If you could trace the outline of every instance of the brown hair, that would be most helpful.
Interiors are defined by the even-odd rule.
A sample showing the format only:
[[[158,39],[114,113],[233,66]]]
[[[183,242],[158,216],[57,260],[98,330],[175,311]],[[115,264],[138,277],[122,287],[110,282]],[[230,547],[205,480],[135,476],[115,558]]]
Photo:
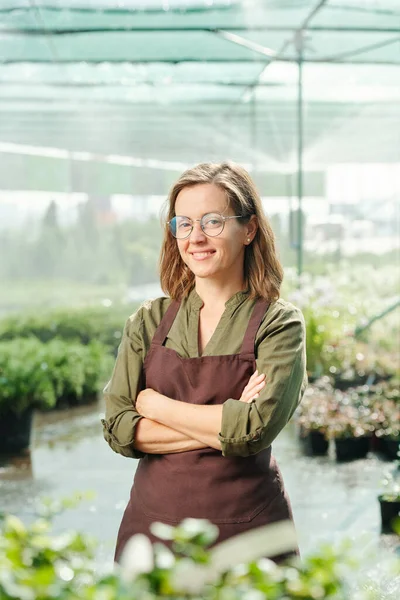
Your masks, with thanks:
[[[240,222],[248,223],[252,215],[256,216],[258,224],[257,232],[251,244],[245,247],[244,276],[246,285],[252,298],[261,297],[271,300],[279,298],[280,287],[283,279],[283,269],[277,255],[274,234],[263,210],[261,200],[254,184],[247,171],[239,165],[228,162],[219,164],[203,163],[185,171],[171,189],[165,208],[167,222],[175,216],[175,204],[179,193],[186,187],[201,184],[214,184],[225,190],[229,202],[235,213],[244,217]],[[183,261],[180,255],[176,241],[166,224],[160,259],[160,280],[163,291],[172,298],[179,300],[187,296],[194,287],[195,279],[194,275]]]

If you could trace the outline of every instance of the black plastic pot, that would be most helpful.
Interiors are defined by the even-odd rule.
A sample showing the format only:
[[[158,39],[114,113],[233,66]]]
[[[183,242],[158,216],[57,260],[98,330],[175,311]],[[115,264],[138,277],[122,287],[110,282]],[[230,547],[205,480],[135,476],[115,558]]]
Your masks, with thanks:
[[[325,437],[324,433],[316,430],[314,431],[311,430],[306,432],[302,431],[300,433],[300,441],[303,453],[307,456],[323,456],[327,454],[329,446],[329,441]]]
[[[352,379],[343,379],[341,373],[337,373],[334,379],[334,388],[342,391],[359,386],[376,384],[383,381],[387,381],[391,376],[386,374],[380,373],[367,373],[363,375],[356,373]]]
[[[0,453],[5,454],[16,454],[30,447],[31,433],[33,417],[33,408],[29,408],[20,414],[17,414],[8,410],[0,412]]]
[[[366,384],[368,377],[366,376],[361,377],[357,375],[351,380],[347,379],[343,379],[339,376],[334,379],[334,388],[338,390],[344,391],[350,388],[358,387]]]
[[[382,448],[382,446],[381,437],[378,437],[374,431],[371,435],[370,440],[370,451],[380,453]]]
[[[382,496],[379,496],[378,499],[380,503],[381,517],[381,533],[393,533],[394,531],[393,524],[394,526],[394,522],[398,517],[400,520],[400,500],[394,501],[384,500]]]
[[[57,410],[63,410],[72,407],[87,405],[95,403],[98,399],[98,393],[84,393],[82,398],[78,398],[75,394],[68,394],[58,399],[55,408]]]
[[[71,406],[79,406],[92,404],[96,402],[98,398],[98,394],[96,393],[85,393],[84,391],[82,398],[78,398],[75,396],[69,396],[68,401],[68,405]]]
[[[400,438],[380,437],[380,446],[379,450],[385,457],[391,460],[397,460],[397,454],[399,450]]]
[[[362,437],[352,438],[335,438],[336,460],[339,462],[351,461],[356,459],[365,458],[369,450],[370,441],[369,437]]]

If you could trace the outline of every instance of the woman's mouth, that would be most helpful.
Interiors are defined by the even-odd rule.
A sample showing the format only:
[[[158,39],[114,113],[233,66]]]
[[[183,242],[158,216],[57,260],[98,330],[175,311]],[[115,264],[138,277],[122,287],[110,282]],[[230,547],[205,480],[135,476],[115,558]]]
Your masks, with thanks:
[[[195,260],[201,261],[206,259],[210,257],[214,254],[215,254],[215,250],[209,250],[211,251],[192,252],[190,253],[191,255],[194,259]]]

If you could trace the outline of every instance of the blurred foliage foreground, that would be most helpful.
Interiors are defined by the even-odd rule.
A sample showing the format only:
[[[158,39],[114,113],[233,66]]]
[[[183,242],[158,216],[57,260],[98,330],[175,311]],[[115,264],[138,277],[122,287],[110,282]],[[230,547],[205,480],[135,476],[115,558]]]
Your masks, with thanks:
[[[292,547],[294,532],[289,522],[278,523],[242,535],[222,543],[208,551],[207,547],[217,538],[217,528],[206,520],[185,519],[175,528],[159,523],[152,524],[153,532],[161,541],[152,545],[144,535],[135,535],[127,544],[119,566],[111,571],[100,573],[94,567],[95,541],[77,532],[66,532],[58,536],[51,532],[51,518],[54,514],[55,503],[50,501],[40,517],[28,527],[14,516],[4,516],[0,522],[0,600],[151,600],[157,598],[181,600],[321,600],[325,599],[348,600],[396,600],[400,589],[400,559],[389,555],[377,555],[363,544],[362,549],[346,542],[336,549],[327,545],[304,560],[294,559],[279,566],[265,557]],[[362,555],[363,567],[359,566]]]

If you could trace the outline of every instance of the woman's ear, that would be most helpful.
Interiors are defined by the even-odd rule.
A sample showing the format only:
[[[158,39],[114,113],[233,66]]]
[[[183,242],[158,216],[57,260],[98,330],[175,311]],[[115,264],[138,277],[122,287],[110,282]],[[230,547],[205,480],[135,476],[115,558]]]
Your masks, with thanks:
[[[256,215],[252,215],[249,221],[246,226],[246,236],[247,240],[253,241],[254,238],[256,234],[258,228],[258,224]]]

